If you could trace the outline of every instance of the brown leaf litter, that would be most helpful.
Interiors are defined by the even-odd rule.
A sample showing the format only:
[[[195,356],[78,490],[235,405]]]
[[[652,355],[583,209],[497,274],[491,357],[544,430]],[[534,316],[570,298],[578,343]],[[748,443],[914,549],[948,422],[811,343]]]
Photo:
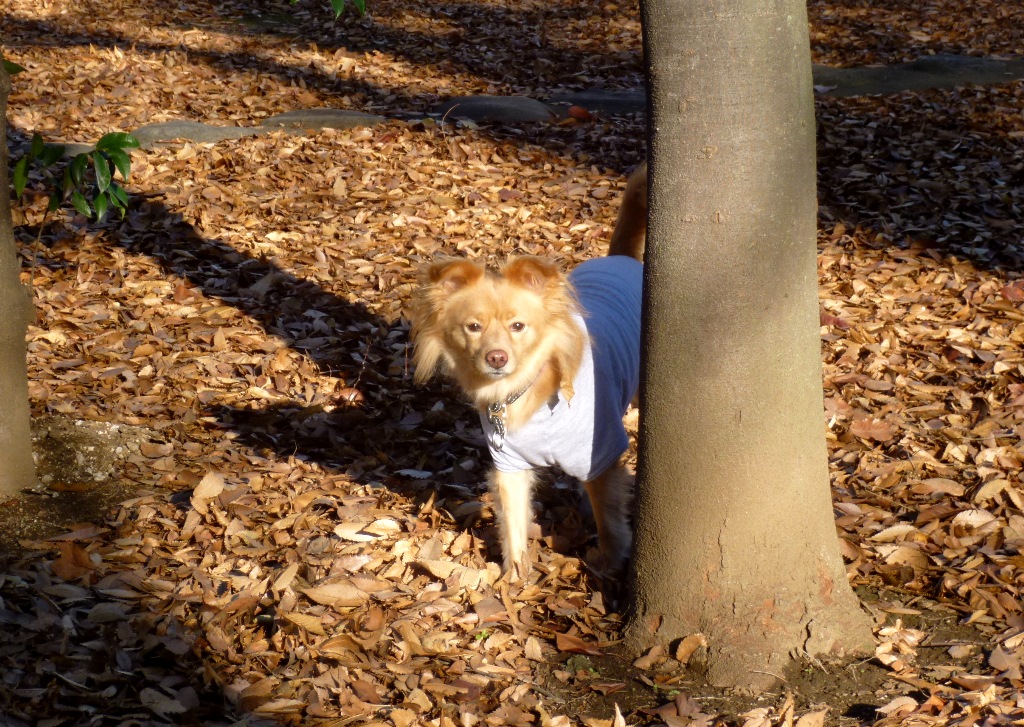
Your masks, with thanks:
[[[511,252],[538,253],[571,263],[603,253],[625,172],[643,156],[644,120],[576,114],[566,121],[506,128],[407,121],[301,137],[278,133],[214,145],[176,144],[133,154],[132,207],[125,221],[96,226],[68,216],[42,224],[42,196],[19,211],[20,255],[39,313],[28,334],[32,403],[39,420],[130,430],[128,440],[107,440],[106,484],[71,475],[45,480],[35,497],[81,515],[44,535],[23,535],[0,576],[1,712],[9,725],[121,724],[640,725],[994,725],[1022,719],[1022,418],[1024,407],[1020,257],[1023,85],[818,101],[821,231],[819,236],[825,412],[837,522],[852,582],[877,619],[877,654],[850,673],[811,663],[786,691],[754,701],[708,691],[680,667],[704,646],[698,633],[632,663],[616,652],[618,625],[585,561],[591,538],[573,487],[554,478],[540,494],[535,569],[528,583],[511,583],[498,572],[489,498],[481,486],[487,464],[474,416],[446,385],[411,386],[403,309],[420,262],[440,253],[495,260]],[[374,0],[370,16],[332,20],[318,4],[105,1],[11,0],[5,7],[5,54],[29,70],[17,78],[9,112],[15,149],[36,129],[52,140],[90,142],[106,132],[171,118],[244,125],[295,107],[337,106],[404,118],[456,93],[545,94],[594,86],[637,88],[641,71],[638,14],[633,4],[484,0],[446,5]],[[954,2],[844,4],[814,1],[810,7],[815,60],[842,65],[907,60],[929,53],[1013,54],[1021,47],[1022,10],[1011,3],[975,3],[970,24]],[[118,495],[99,509],[86,498],[97,491]]]

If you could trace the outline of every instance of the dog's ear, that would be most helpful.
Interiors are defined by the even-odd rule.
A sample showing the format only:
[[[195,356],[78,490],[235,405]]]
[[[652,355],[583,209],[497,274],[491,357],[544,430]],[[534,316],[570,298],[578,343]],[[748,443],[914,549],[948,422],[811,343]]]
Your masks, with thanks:
[[[415,368],[414,381],[421,383],[430,378],[439,368],[446,369],[450,364],[443,340],[444,336],[441,321],[445,306],[452,293],[480,279],[485,274],[482,266],[467,260],[457,259],[444,259],[429,264],[420,270],[420,285],[413,297],[408,311],[412,326],[411,333],[415,346],[413,359]]]
[[[516,284],[541,294],[553,285],[558,285],[564,282],[565,278],[556,265],[540,257],[532,256],[524,256],[510,259],[501,270],[502,277]]]
[[[423,282],[442,290],[446,293],[451,293],[475,282],[485,274],[482,266],[472,261],[459,259],[446,259],[434,262],[428,265],[422,274]]]

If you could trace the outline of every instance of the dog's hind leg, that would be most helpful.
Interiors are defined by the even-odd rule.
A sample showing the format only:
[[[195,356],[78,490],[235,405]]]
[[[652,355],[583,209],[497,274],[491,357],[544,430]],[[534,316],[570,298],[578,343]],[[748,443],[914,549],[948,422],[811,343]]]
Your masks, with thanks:
[[[614,465],[597,477],[585,483],[585,488],[590,500],[598,532],[599,542],[605,569],[609,575],[621,575],[630,556],[632,539],[632,534],[629,519],[629,510],[633,495],[634,477],[627,469],[620,465]]]
[[[530,569],[528,549],[528,532],[533,519],[532,508],[532,492],[535,476],[532,470],[505,472],[494,470],[491,475],[490,486],[495,502],[505,571],[511,571],[518,568],[519,574],[525,576]]]

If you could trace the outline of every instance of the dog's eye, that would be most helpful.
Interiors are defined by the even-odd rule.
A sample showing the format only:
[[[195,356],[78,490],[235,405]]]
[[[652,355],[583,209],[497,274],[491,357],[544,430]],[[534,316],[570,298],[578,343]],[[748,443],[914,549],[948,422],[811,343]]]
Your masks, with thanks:
[[[471,322],[465,325],[467,331],[473,333],[477,333],[482,331],[482,325],[478,322]]]
[[[526,324],[521,322],[513,322],[510,326],[510,330],[513,332],[521,332],[526,329]]]

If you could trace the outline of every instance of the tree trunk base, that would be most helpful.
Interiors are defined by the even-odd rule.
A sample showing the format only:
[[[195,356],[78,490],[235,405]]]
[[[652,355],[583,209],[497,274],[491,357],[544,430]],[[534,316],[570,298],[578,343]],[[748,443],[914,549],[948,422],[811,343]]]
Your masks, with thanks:
[[[9,299],[14,305],[0,307],[10,313],[0,323],[0,401],[4,402],[4,411],[0,418],[0,497],[11,497],[36,484],[35,470],[31,447],[30,414],[27,383],[25,334],[26,330],[26,309],[30,307],[27,292],[21,284],[16,281],[11,284]]]
[[[793,681],[805,667],[836,659],[873,654],[874,644],[871,634],[872,618],[863,610],[845,581],[833,589],[834,579],[823,578],[818,593],[812,594],[750,598],[748,593],[740,592],[727,599],[712,597],[719,587],[705,583],[707,596],[702,614],[657,613],[646,611],[639,602],[624,632],[625,647],[632,653],[639,654],[656,644],[668,645],[672,654],[678,640],[700,633],[706,646],[694,651],[686,666],[708,686],[737,689],[746,693],[762,693]]]

